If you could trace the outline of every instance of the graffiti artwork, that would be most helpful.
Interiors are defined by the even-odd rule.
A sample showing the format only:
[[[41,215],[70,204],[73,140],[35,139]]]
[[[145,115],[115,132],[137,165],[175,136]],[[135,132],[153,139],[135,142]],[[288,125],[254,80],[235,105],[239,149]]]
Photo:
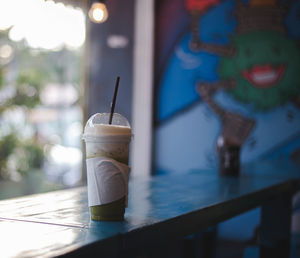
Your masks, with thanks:
[[[185,155],[173,150],[177,148],[170,138],[177,137],[186,130],[190,131],[189,135],[194,140],[187,140],[183,143],[179,143],[182,151],[185,147],[188,153],[185,157],[191,168],[202,168],[213,167],[216,162],[215,146],[218,136],[222,135],[229,141],[242,147],[242,158],[243,162],[264,158],[275,158],[280,155],[299,163],[300,135],[300,113],[299,109],[300,89],[300,1],[252,0],[229,0],[225,1],[213,0],[185,0],[185,6],[191,18],[191,25],[183,36],[174,45],[163,74],[159,79],[157,94],[158,98],[157,103],[156,126],[157,168],[164,170],[171,169],[174,163],[168,164],[166,160],[171,160],[176,156],[181,156]],[[161,150],[173,153],[164,155]],[[196,129],[188,129],[187,124]],[[195,154],[196,150],[198,155],[197,161]]]

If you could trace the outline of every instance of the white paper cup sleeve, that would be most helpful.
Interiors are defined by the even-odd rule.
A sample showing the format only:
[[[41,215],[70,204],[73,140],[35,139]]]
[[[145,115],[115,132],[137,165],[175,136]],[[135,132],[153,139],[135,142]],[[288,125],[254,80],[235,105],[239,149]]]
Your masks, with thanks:
[[[126,205],[127,207],[128,191],[128,186],[130,167],[125,164],[109,158],[103,157],[97,157],[95,158],[86,159],[87,167],[88,193],[88,200],[89,206],[93,206],[98,205],[109,203],[120,199],[126,195]]]

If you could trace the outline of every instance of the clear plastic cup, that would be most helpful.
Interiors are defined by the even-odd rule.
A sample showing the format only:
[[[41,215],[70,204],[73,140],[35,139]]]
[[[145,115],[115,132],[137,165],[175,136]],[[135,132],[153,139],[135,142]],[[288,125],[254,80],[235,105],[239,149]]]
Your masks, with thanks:
[[[83,136],[86,146],[86,152],[87,164],[94,161],[100,157],[104,159],[111,159],[117,162],[121,165],[128,165],[129,153],[129,147],[132,136],[130,124],[125,117],[117,113],[113,114],[112,124],[108,124],[110,113],[97,113],[90,117],[86,124]],[[90,206],[91,219],[95,220],[109,220],[107,221],[123,220],[125,211],[126,201],[126,197],[125,195],[120,198],[111,202],[106,202],[99,204]],[[93,195],[97,195],[101,193],[95,192],[97,188],[103,192],[109,193],[113,196],[118,195],[118,193],[114,193],[113,188],[119,189],[124,185],[110,185],[113,184],[123,184],[124,182],[120,173],[112,176],[113,177],[121,177],[118,179],[114,178],[114,180],[108,183],[102,182],[96,187],[91,187],[96,183],[93,178],[88,174],[93,172],[88,170],[92,167],[87,165],[88,181],[88,194],[89,199],[93,199]],[[102,173],[99,171],[95,173]],[[105,177],[108,178],[109,175]]]

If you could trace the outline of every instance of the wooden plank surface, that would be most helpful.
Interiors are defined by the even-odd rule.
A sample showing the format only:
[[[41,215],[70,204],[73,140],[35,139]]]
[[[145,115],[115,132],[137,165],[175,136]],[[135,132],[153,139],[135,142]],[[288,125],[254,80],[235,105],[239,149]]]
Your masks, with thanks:
[[[87,252],[96,248],[100,252],[107,253],[111,252],[112,257],[118,253],[121,248],[130,250],[137,246],[146,247],[159,242],[191,234],[253,208],[264,204],[283,193],[292,194],[299,186],[297,178],[297,174],[294,170],[284,171],[284,168],[277,168],[277,177],[254,173],[256,168],[252,167],[253,174],[244,172],[239,178],[223,178],[211,171],[196,171],[182,175],[158,176],[146,179],[131,179],[129,190],[129,206],[126,211],[124,222],[99,222],[91,221],[88,209],[86,187],[72,189],[0,201],[0,238],[6,246],[15,246],[15,248],[6,248],[8,256],[24,257],[24,253],[31,257],[49,257],[77,252]]]

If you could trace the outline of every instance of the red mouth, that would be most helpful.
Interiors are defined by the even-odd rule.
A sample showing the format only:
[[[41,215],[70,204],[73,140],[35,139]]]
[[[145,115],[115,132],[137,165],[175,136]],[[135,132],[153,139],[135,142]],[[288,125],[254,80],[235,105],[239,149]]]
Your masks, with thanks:
[[[256,87],[259,88],[269,88],[275,85],[282,77],[285,70],[285,69],[284,65],[280,65],[276,67],[272,67],[269,63],[265,65],[257,65],[252,67],[251,69],[242,71],[242,73],[243,77]]]

